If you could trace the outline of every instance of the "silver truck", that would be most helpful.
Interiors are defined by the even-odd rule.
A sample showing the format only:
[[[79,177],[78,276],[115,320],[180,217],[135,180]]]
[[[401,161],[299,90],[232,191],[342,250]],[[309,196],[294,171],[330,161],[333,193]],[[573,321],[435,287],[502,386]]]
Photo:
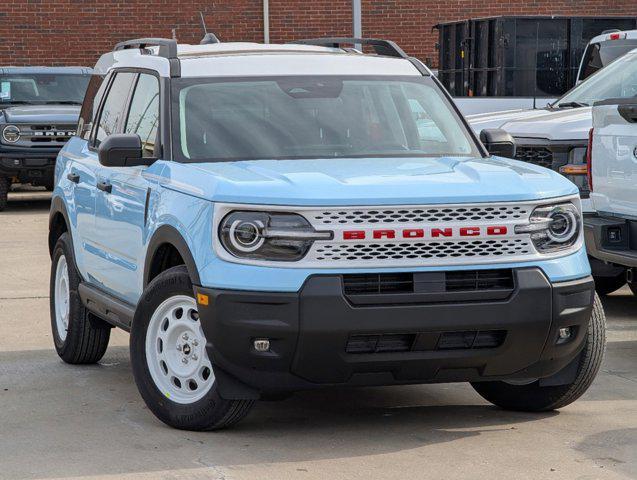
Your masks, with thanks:
[[[637,201],[637,98],[621,98],[597,103],[593,108],[593,127],[590,134],[589,176],[591,189],[591,200],[596,213],[585,218],[585,230],[587,250],[590,256],[614,274],[616,285],[623,285],[626,279],[632,291],[637,294]]]

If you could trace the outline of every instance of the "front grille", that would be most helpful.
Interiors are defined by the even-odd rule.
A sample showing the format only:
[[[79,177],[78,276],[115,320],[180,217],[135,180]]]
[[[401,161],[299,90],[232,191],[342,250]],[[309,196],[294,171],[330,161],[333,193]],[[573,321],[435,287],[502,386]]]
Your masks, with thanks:
[[[349,337],[345,347],[346,354],[366,354],[393,353],[415,351],[460,350],[499,348],[504,342],[507,332],[503,330],[488,330],[486,331],[461,331],[408,333],[354,334]]]
[[[371,224],[388,223],[437,223],[474,220],[516,220],[524,217],[527,208],[517,205],[501,205],[497,206],[472,206],[462,207],[379,209],[330,211],[316,212],[309,218],[311,222],[324,225],[335,224],[360,224],[367,223]]]
[[[346,296],[364,295],[441,293],[454,292],[483,292],[509,290],[514,290],[514,275],[512,269],[494,269],[492,270],[470,270],[439,272],[396,273],[362,274],[349,274],[343,275],[343,288]]]
[[[532,246],[528,238],[512,238],[497,240],[468,240],[421,243],[377,244],[356,243],[352,244],[334,244],[324,243],[317,246],[315,252],[316,259],[320,261],[348,262],[353,261],[398,260],[416,260],[453,258],[494,257],[507,257],[533,254]]]
[[[527,162],[551,169],[553,165],[553,152],[546,147],[526,146],[518,146],[516,150],[515,158]]]
[[[56,146],[60,147],[70,139],[75,133],[76,129],[76,125],[60,124],[58,125],[18,125],[20,132],[20,139],[14,145],[24,147],[49,147]]]

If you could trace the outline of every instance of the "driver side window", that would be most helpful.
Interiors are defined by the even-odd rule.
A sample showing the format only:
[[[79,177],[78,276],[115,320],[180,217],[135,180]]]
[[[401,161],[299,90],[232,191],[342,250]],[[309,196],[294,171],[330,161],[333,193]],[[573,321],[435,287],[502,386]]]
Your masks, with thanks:
[[[129,94],[136,74],[128,72],[121,72],[116,74],[112,82],[102,108],[99,121],[96,130],[94,142],[94,147],[98,147],[103,140],[110,134],[118,133],[125,111],[124,111]]]
[[[160,109],[159,108],[159,85],[158,80],[154,75],[140,73],[140,75],[132,98],[124,132],[139,135],[141,139],[143,155],[145,157],[153,157],[157,156],[155,151],[158,129]]]

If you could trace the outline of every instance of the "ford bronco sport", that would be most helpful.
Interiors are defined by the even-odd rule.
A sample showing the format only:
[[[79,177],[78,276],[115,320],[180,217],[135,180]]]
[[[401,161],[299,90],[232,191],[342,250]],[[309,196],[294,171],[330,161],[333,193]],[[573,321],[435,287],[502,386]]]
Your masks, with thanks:
[[[66,141],[75,134],[80,107],[90,78],[91,69],[80,67],[0,67],[0,212],[6,207],[8,192],[13,182],[28,183],[52,190],[54,166],[57,154]]]
[[[299,390],[338,385],[392,385],[438,382],[470,382],[482,397],[508,410],[543,411],[563,407],[585,393],[599,369],[605,343],[605,317],[595,293],[583,240],[578,188],[554,171],[489,154],[488,150],[512,156],[514,146],[509,135],[497,130],[482,132],[483,143],[476,139],[449,97],[427,68],[388,40],[330,38],[275,45],[244,43],[181,45],[165,38],[124,41],[98,60],[81,112],[78,132],[59,153],[50,221],[51,318],[55,347],[62,360],[75,364],[98,362],[107,348],[112,325],[131,331],[130,350],[134,379],[149,409],[163,422],[181,429],[210,430],[230,426],[245,416],[256,399],[280,397]],[[376,51],[368,54],[347,46],[357,43]]]

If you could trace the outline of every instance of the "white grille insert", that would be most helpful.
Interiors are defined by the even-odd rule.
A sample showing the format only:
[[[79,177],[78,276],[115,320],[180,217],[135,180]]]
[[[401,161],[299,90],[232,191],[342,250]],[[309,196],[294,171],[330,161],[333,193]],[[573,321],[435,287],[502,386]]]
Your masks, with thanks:
[[[529,214],[527,206],[517,205],[497,205],[495,206],[474,206],[444,207],[394,208],[390,209],[386,208],[351,210],[324,210],[320,212],[312,212],[308,218],[310,222],[317,225],[344,224],[359,224],[431,223],[438,224],[448,222],[489,220],[520,220]]]

